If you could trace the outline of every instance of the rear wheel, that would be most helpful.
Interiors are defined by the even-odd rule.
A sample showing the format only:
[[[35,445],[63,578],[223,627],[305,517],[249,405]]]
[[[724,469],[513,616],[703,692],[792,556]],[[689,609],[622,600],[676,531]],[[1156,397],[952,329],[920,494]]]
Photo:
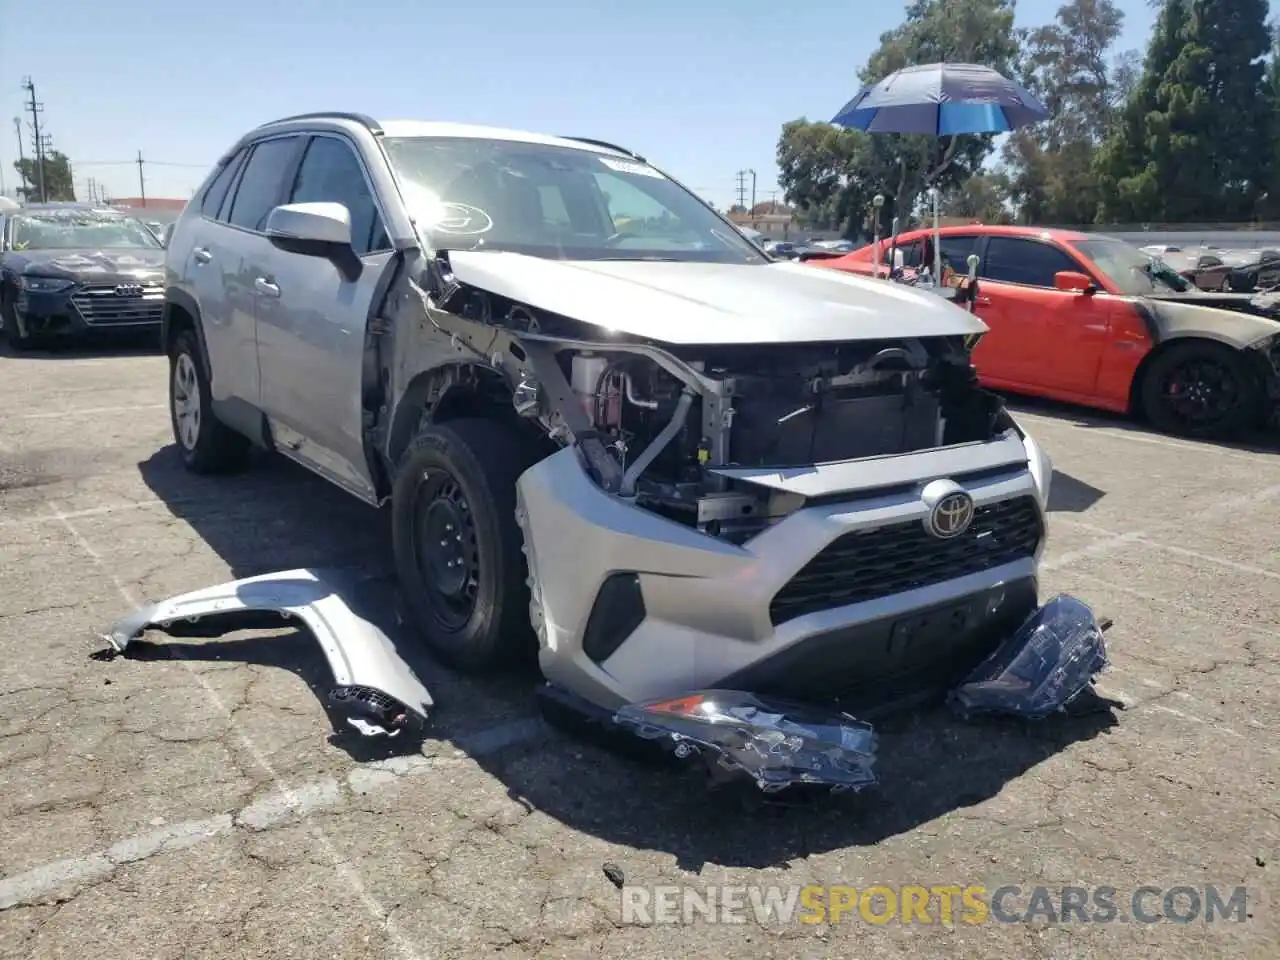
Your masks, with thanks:
[[[393,538],[397,574],[408,610],[417,628],[438,657],[455,667],[470,672],[488,671],[526,661],[537,649],[529,619],[529,595],[521,534],[515,519],[515,486],[519,475],[538,458],[528,443],[507,425],[484,419],[461,419],[427,427],[415,439],[401,461],[392,492]]]
[[[1172,346],[1154,358],[1145,372],[1140,390],[1142,410],[1152,425],[1163,432],[1197,438],[1226,439],[1253,425],[1260,412],[1259,385],[1247,367],[1240,352],[1224,345],[1208,342],[1189,342]]]
[[[246,437],[236,433],[215,418],[212,412],[212,401],[210,387],[202,365],[196,338],[191,332],[183,331],[177,335],[170,351],[170,407],[172,431],[182,460],[187,469],[198,474],[225,473],[242,467],[248,458],[250,443]]]

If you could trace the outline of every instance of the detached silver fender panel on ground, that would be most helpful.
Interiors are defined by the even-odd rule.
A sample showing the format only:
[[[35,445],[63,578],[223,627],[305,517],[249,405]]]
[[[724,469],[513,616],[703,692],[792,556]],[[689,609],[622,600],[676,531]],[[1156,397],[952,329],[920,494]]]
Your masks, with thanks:
[[[423,723],[433,705],[432,697],[382,629],[352,608],[356,579],[344,571],[296,569],[237,580],[175,596],[140,609],[117,622],[104,637],[114,652],[121,655],[149,627],[165,630],[181,622],[192,623],[215,617],[251,613],[278,613],[285,622],[295,619],[304,625],[319,643],[335,679],[335,684],[328,702],[346,714],[347,722],[366,735],[394,735],[412,719]],[[236,629],[233,622],[226,629]]]

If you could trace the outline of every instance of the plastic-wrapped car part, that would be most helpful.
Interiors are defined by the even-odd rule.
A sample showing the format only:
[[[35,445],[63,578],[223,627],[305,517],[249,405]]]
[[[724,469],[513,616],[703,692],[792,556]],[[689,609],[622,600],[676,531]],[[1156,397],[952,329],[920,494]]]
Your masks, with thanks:
[[[708,690],[691,692],[678,698],[644,701],[623,706],[613,720],[648,741],[668,738],[677,756],[686,758],[698,753],[724,771],[741,773],[753,778],[760,790],[774,792],[796,784],[828,785],[835,790],[859,789],[877,782],[873,769],[876,738],[871,726],[839,711],[764,698],[740,691]]]
[[[1063,709],[1084,691],[1107,664],[1103,631],[1090,607],[1070,595],[1057,595],[1033,613],[1013,635],[949,694],[948,701],[964,718],[978,714],[1003,713],[1039,720]]]

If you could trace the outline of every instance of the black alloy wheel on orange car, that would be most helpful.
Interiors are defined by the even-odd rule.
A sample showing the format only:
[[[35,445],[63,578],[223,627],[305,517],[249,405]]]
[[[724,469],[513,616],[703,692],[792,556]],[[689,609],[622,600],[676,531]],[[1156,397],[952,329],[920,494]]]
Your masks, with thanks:
[[[1231,439],[1257,423],[1261,412],[1260,385],[1239,351],[1222,344],[1198,340],[1173,344],[1156,355],[1146,370],[1140,388],[1141,409],[1153,426],[1163,432],[1201,439]]]

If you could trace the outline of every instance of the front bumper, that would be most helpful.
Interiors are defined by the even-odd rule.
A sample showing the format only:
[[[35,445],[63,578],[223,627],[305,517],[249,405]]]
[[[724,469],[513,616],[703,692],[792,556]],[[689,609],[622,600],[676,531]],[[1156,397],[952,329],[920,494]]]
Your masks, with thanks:
[[[867,462],[862,470],[816,468],[799,477],[775,477],[774,484],[804,483],[807,505],[738,547],[625,503],[603,492],[584,474],[574,450],[565,449],[528,469],[518,483],[518,511],[530,570],[531,618],[540,636],[540,665],[547,681],[602,709],[719,686],[807,700],[837,698],[850,709],[865,709],[867,702],[919,696],[957,683],[1036,608],[1036,569],[1044,544],[1049,464],[1030,439],[1012,432],[996,441]],[[963,543],[930,539],[922,530],[930,508],[921,497],[924,485],[945,477],[969,492],[979,512]],[[822,477],[830,477],[834,489],[822,489]]]
[[[27,334],[44,337],[75,336],[96,332],[159,330],[164,306],[164,289],[159,282],[141,285],[130,281],[81,283],[70,289],[53,293],[21,290],[14,303],[17,319]]]

